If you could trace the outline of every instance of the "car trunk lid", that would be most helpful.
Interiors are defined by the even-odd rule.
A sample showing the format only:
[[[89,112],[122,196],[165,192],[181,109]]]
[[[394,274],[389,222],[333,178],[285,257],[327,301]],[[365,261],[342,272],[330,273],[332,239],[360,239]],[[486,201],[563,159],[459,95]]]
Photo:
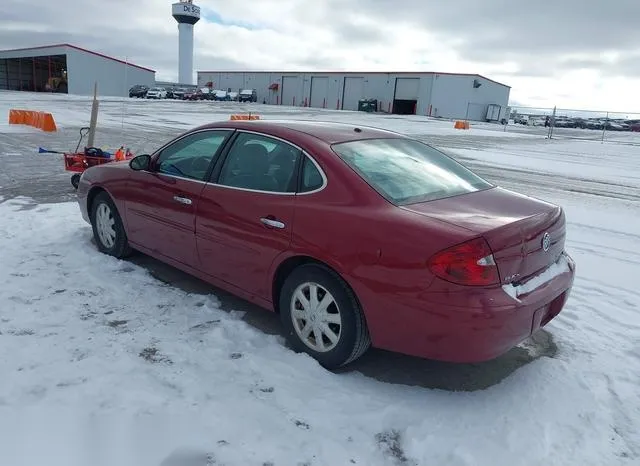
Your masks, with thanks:
[[[564,249],[565,239],[565,217],[562,209],[552,204],[501,188],[490,189],[438,200],[402,206],[403,209],[453,224],[466,229],[485,238],[492,250],[502,283],[518,283],[543,270],[555,262]]]

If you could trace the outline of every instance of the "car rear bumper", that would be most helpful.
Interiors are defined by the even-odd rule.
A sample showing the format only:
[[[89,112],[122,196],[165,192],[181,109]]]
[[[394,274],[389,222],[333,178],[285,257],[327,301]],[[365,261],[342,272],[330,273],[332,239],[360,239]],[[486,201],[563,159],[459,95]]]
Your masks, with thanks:
[[[430,359],[460,363],[470,363],[491,360],[507,352],[543,327],[559,314],[567,301],[574,282],[575,264],[568,255],[564,254],[560,258],[567,258],[566,267],[544,282],[540,275],[534,289],[522,287],[523,294],[516,297],[515,292],[499,288],[479,290],[468,290],[465,297],[454,293],[440,293],[436,296],[428,293],[409,298],[405,297],[399,302],[390,297],[383,299],[377,298],[370,307],[363,301],[373,345],[379,348]]]

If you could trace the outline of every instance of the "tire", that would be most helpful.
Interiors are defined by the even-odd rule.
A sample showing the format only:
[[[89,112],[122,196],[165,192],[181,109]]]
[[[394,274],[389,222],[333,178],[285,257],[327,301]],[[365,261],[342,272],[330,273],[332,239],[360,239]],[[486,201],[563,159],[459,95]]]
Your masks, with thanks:
[[[71,179],[71,183],[74,188],[75,189],[77,190],[78,188],[81,175],[76,173],[77,174],[72,175]]]
[[[130,255],[132,251],[128,243],[127,237],[122,220],[113,201],[109,195],[103,191],[96,195],[91,206],[91,211],[90,216],[94,237],[98,250],[103,253],[121,259]],[[100,217],[107,221],[112,221],[111,230],[111,234],[109,234],[108,227],[110,225],[102,223]],[[101,232],[102,228],[108,229]]]
[[[305,264],[295,269],[286,279],[281,289],[279,303],[280,317],[288,340],[293,349],[298,352],[305,352],[318,361],[324,368],[332,370],[353,362],[365,353],[370,346],[371,342],[364,315],[354,293],[339,275],[326,267],[314,264]],[[333,301],[327,308],[328,312],[312,315],[306,321],[303,316],[310,316],[297,296],[300,291],[308,300],[315,284],[319,300],[326,296]],[[304,339],[304,332],[310,325],[315,326],[321,335],[318,340],[312,329]],[[329,339],[327,329],[337,338],[334,342]],[[322,344],[318,345],[319,340]]]

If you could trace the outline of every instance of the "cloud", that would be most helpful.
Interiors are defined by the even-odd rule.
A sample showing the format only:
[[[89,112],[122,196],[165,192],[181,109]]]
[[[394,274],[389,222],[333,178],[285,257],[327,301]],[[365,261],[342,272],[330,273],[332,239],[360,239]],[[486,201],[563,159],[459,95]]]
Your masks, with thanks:
[[[378,20],[394,21],[398,20],[420,27],[464,38],[464,45],[457,49],[472,59],[478,52],[484,57],[488,54],[494,54],[497,59],[505,53],[524,58],[527,52],[564,53],[580,51],[592,51],[635,48],[640,38],[640,31],[635,24],[640,12],[640,3],[635,0],[617,0],[613,3],[598,1],[589,2],[582,0],[539,0],[525,3],[511,0],[459,0],[448,2],[433,0],[396,0],[392,3],[387,0],[351,0],[343,3],[350,5],[350,9],[365,13]]]
[[[195,27],[195,68],[212,70],[314,70],[437,71],[479,73],[511,85],[513,101],[535,105],[611,108],[640,107],[640,97],[635,97],[640,60],[640,30],[635,24],[640,14],[640,2],[636,0],[618,0],[614,3],[578,0],[522,2],[510,0],[276,0],[199,0],[203,18]],[[176,80],[178,53],[177,26],[171,15],[171,3],[154,0],[83,0],[1,0],[0,5],[0,49],[16,48],[67,42],[157,70],[157,79]]]

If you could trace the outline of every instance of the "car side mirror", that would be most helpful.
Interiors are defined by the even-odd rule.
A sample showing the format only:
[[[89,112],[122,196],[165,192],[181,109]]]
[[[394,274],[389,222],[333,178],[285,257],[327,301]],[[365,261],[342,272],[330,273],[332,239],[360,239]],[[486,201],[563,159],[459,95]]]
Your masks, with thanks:
[[[129,164],[130,168],[136,171],[149,170],[151,163],[151,156],[147,154],[143,154],[136,156],[131,160]]]

